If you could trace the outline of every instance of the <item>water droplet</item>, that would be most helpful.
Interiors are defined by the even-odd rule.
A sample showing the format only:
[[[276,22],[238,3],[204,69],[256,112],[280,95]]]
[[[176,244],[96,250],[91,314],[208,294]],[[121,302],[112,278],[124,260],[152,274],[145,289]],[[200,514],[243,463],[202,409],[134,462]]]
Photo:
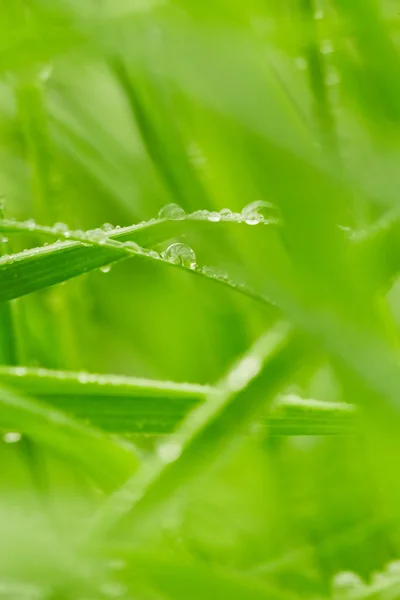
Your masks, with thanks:
[[[251,203],[245,207],[242,211],[242,217],[246,223],[251,225],[256,224],[260,222],[277,222],[279,219],[279,213],[277,208],[274,204],[264,201],[260,200]]]
[[[203,268],[202,266],[201,272],[208,277],[210,277],[214,278],[215,276],[215,272],[216,272],[214,268],[210,266],[204,266]]]
[[[23,224],[29,231],[33,231],[35,229],[36,225],[36,223],[34,219],[27,219]]]
[[[179,264],[183,266],[191,268],[195,268],[196,264],[196,256],[194,252],[188,245],[181,243],[174,243],[167,248],[163,254],[164,259],[175,264]]]
[[[152,258],[156,260],[162,259],[161,258],[160,254],[157,251],[151,250],[147,252],[147,255]]]
[[[78,239],[82,239],[86,238],[86,233],[82,230],[74,230],[70,232],[71,237],[74,237]]]
[[[332,584],[333,591],[340,594],[346,594],[355,590],[363,586],[364,582],[359,575],[353,572],[349,571],[344,571],[336,574],[333,579]]]
[[[111,270],[112,266],[111,263],[100,268],[100,271],[105,274],[108,274]]]
[[[8,238],[6,236],[2,236],[0,240],[0,243],[4,243],[4,244],[8,242]]]
[[[110,231],[114,230],[114,228],[112,224],[108,223],[104,223],[102,226],[102,230],[106,232],[110,232]]]
[[[77,378],[79,382],[83,384],[87,384],[89,381],[89,375],[87,372],[83,372],[78,373]]]
[[[190,218],[197,219],[207,219],[209,214],[209,211],[202,209],[203,210],[199,210],[195,211],[189,215]]]
[[[132,241],[127,241],[122,244],[123,247],[130,251],[132,251],[136,253],[141,253],[142,250],[140,246],[134,242]]]
[[[86,238],[90,241],[100,244],[104,244],[107,242],[108,238],[106,232],[99,228],[87,232]]]
[[[182,446],[179,442],[173,441],[169,441],[163,443],[159,445],[157,449],[157,453],[162,462],[167,463],[171,463],[177,460],[180,456],[182,452]]]
[[[333,45],[331,40],[327,39],[326,39],[321,42],[320,51],[321,53],[325,55],[333,53],[334,51]]]
[[[176,203],[170,203],[163,207],[159,212],[159,219],[177,220],[181,220],[185,218],[186,214],[184,210]]]
[[[223,208],[220,212],[220,213],[222,220],[232,220],[233,216],[233,215],[232,211],[228,208]]]
[[[16,432],[8,432],[4,434],[3,439],[5,443],[16,443],[20,441],[22,437],[22,436],[20,433]]]
[[[64,223],[59,222],[55,224],[52,229],[54,233],[61,234],[66,234],[64,233],[68,232],[68,226]]]
[[[219,222],[221,219],[221,214],[217,212],[210,212],[208,215],[208,220],[211,222]]]

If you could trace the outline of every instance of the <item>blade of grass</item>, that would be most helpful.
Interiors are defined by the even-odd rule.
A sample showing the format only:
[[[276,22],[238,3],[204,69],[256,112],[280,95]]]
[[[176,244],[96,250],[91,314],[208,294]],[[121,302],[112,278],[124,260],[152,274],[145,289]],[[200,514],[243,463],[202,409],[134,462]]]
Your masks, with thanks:
[[[15,431],[28,435],[30,439],[49,448],[57,454],[64,457],[86,471],[103,489],[109,491],[123,483],[130,476],[137,466],[137,460],[132,451],[125,448],[117,441],[112,440],[105,434],[100,431],[76,421],[62,412],[25,396],[20,391],[16,392],[2,385],[0,385],[0,428],[6,431]]]
[[[205,401],[206,397],[217,392],[217,388],[201,385],[142,379],[112,375],[101,375],[19,367],[15,368],[0,367],[0,382],[37,398],[84,421],[90,421],[93,425],[109,432],[128,435],[138,433],[155,434],[172,433],[181,420],[196,406]],[[293,396],[285,396],[275,401],[263,420],[269,435],[312,435],[339,434],[353,431],[355,424],[355,406],[346,404],[304,399]]]
[[[67,227],[54,228],[37,225],[33,222],[19,223],[12,221],[1,221],[0,231],[20,233],[30,231],[35,231],[51,237],[75,241],[58,242],[50,246],[39,247],[0,259],[0,301],[16,298],[61,282],[125,258],[134,257],[138,260],[144,260],[174,268],[184,269],[188,272],[227,286],[257,300],[258,296],[249,289],[233,281],[218,277],[215,273],[200,268],[192,268],[162,260],[160,256],[142,247],[129,245],[129,241],[150,246],[172,237],[176,237],[178,232],[195,224],[199,226],[212,225],[205,216],[187,215],[188,227],[182,229],[182,221],[160,219],[122,229],[114,234],[101,231],[99,238],[91,233],[69,231]],[[269,305],[267,300],[263,298],[262,303]]]
[[[209,395],[207,401],[191,412],[177,431],[142,468],[137,475],[111,497],[95,520],[91,534],[103,534],[129,514],[131,526],[136,530],[146,529],[158,511],[163,510],[176,492],[200,473],[228,448],[240,443],[241,435],[251,423],[268,404],[290,374],[297,369],[304,355],[304,340],[296,336],[288,325],[279,323],[253,345],[250,351],[235,366],[220,383],[218,393]]]

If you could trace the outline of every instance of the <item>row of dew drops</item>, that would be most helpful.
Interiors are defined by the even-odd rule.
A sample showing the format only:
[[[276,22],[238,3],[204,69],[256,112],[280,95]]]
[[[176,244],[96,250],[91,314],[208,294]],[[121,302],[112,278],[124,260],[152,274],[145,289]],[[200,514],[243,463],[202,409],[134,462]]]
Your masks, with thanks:
[[[120,227],[106,223],[100,228],[85,232],[81,230],[71,231],[65,223],[57,223],[52,227],[39,226],[32,218],[20,224],[11,219],[6,221],[11,225],[22,226],[29,231],[36,231],[57,236],[63,239],[57,243],[77,241],[91,245],[102,245],[125,251],[129,253],[138,254],[154,260],[164,260],[171,263],[202,272],[206,276],[222,280],[236,287],[240,287],[239,283],[229,279],[227,274],[213,267],[205,266],[201,268],[197,266],[195,253],[191,247],[186,244],[177,242],[173,243],[164,251],[160,253],[154,250],[145,249],[132,241],[122,242],[109,237],[125,230]],[[249,204],[239,213],[226,208],[219,212],[213,211],[201,210],[188,214],[178,204],[172,203],[166,205],[159,211],[158,219],[152,219],[129,228],[130,231],[152,225],[163,220],[186,220],[208,221],[213,223],[224,222],[244,223],[251,226],[261,224],[279,224],[281,220],[276,206],[268,202],[260,200]],[[2,263],[13,261],[13,255],[5,255],[0,258]],[[104,273],[109,273],[112,265],[106,264],[99,269]],[[25,251],[30,254],[43,252],[42,248]],[[3,243],[7,242],[7,238],[2,239]]]

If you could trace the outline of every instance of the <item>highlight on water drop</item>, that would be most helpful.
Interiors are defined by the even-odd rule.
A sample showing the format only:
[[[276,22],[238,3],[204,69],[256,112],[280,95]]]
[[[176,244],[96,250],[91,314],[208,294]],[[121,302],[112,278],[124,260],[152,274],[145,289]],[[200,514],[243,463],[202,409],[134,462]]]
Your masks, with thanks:
[[[211,222],[217,222],[221,221],[221,215],[219,212],[213,211],[215,212],[210,212],[208,216],[208,220]]]
[[[162,255],[164,259],[174,264],[179,264],[186,267],[193,269],[196,267],[196,257],[195,253],[192,248],[185,244],[181,243],[174,243],[168,247]]]
[[[100,271],[105,274],[106,274],[110,273],[112,266],[113,265],[110,264],[100,267]]]
[[[185,218],[186,214],[182,207],[175,203],[170,203],[165,206],[160,210],[158,215],[159,219],[176,220],[181,220]]]
[[[259,223],[277,223],[280,219],[279,210],[275,205],[269,202],[260,200],[251,203],[244,207],[241,214],[243,220],[250,225],[255,225]]]

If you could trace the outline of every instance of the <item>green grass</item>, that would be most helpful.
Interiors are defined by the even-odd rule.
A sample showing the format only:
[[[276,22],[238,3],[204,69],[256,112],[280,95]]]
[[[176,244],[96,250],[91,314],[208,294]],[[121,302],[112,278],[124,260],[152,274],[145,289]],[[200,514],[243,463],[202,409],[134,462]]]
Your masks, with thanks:
[[[102,598],[153,600],[390,599],[400,597],[400,444],[399,294],[400,250],[399,172],[400,140],[400,18],[393,0],[265,0],[200,2],[196,0],[17,0],[0,5],[0,281],[0,598],[18,600],[95,600]]]

